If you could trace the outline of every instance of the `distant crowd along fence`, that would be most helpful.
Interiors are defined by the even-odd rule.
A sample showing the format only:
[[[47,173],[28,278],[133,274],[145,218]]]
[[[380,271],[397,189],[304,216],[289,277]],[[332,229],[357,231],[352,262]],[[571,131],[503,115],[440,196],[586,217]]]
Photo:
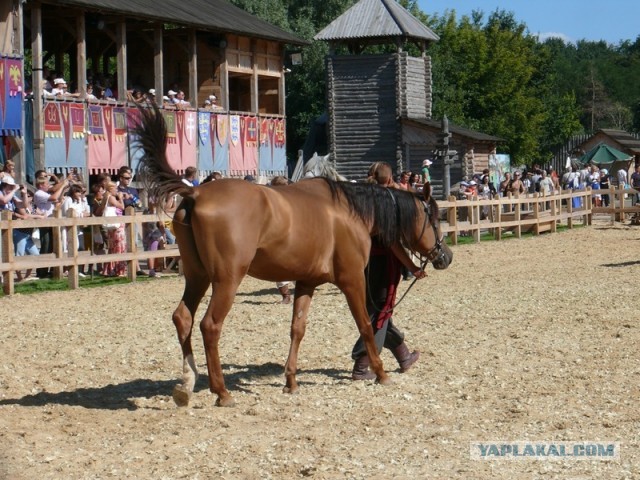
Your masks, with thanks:
[[[118,223],[124,223],[127,234],[127,252],[120,254],[97,254],[91,250],[83,251],[78,248],[78,230],[86,228],[92,236],[92,226],[114,223],[114,217],[76,217],[74,211],[69,211],[70,217],[62,219],[60,211],[56,211],[56,216],[45,219],[12,220],[10,211],[3,212],[0,221],[1,243],[1,256],[0,271],[3,277],[3,289],[5,294],[13,294],[15,271],[40,268],[53,268],[53,278],[63,278],[63,272],[67,271],[69,286],[73,290],[79,287],[78,266],[115,261],[124,261],[128,263],[127,273],[129,280],[136,281],[136,262],[153,258],[179,258],[179,252],[176,245],[167,245],[164,250],[146,251],[138,248],[137,231],[142,232],[142,223],[162,221],[171,218],[164,214],[141,214],[128,207],[125,215],[117,218]],[[549,195],[531,194],[483,199],[457,200],[453,197],[439,203],[442,221],[441,228],[452,244],[457,244],[460,236],[469,236],[479,243],[482,232],[490,232],[497,241],[510,231],[512,236],[520,237],[524,233],[531,232],[536,235],[546,231],[555,232],[559,224],[565,224],[572,229],[574,224],[591,225],[593,214],[610,215],[611,222],[623,220],[627,214],[640,214],[640,206],[632,206],[629,199],[638,192],[632,189],[611,188],[607,190],[566,190]],[[40,228],[51,227],[53,231],[53,254],[14,257],[13,228]],[[595,196],[609,196],[608,208],[601,205]],[[66,252],[63,243],[63,233],[66,229],[68,239]]]
[[[614,188],[598,189],[564,190],[545,195],[537,193],[517,196],[510,194],[504,198],[496,196],[491,199],[480,199],[476,197],[460,201],[454,197],[438,202],[441,213],[441,230],[454,246],[461,236],[473,237],[476,242],[480,241],[482,232],[490,233],[495,240],[501,240],[505,232],[518,238],[524,233],[532,233],[536,235],[545,232],[556,232],[558,225],[565,225],[571,229],[576,224],[591,225],[593,215],[609,215],[611,222],[623,221],[628,214],[640,214],[640,205],[633,205],[631,198],[638,193],[635,189]],[[603,199],[609,199],[606,204]]]
[[[60,210],[56,210],[54,216],[45,219],[11,220],[11,212],[3,211],[0,220],[1,244],[1,258],[0,269],[3,279],[3,291],[7,296],[15,292],[14,277],[17,270],[44,268],[53,268],[53,279],[62,279],[66,270],[70,289],[79,289],[79,266],[118,261],[126,261],[128,280],[136,281],[137,262],[154,258],[179,258],[179,251],[176,245],[166,245],[164,249],[153,251],[146,251],[138,247],[137,232],[142,232],[142,224],[146,222],[156,222],[171,219],[166,213],[150,214],[140,214],[131,207],[127,207],[125,215],[116,217],[78,217],[75,211],[69,209],[69,218],[62,217]],[[92,250],[81,250],[78,241],[78,231],[86,228],[86,233],[92,236],[90,245],[93,245],[93,226],[111,224],[115,222],[125,224],[127,247],[127,252],[119,254],[97,253]],[[17,257],[14,254],[13,229],[20,228],[45,228],[51,226],[53,234],[53,253],[36,256],[29,255]],[[63,239],[63,233],[66,229],[67,250],[65,251]]]

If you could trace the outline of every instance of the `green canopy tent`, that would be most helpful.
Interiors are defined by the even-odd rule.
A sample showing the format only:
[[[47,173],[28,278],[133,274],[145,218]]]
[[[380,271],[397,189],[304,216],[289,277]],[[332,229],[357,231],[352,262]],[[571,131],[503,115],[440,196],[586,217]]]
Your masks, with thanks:
[[[623,168],[628,171],[633,156],[620,151],[604,143],[600,143],[580,158],[581,165],[594,164],[601,168],[607,168],[612,174]]]
[[[596,165],[601,169],[605,168],[609,171],[609,175],[613,175],[615,179],[616,173],[620,170],[624,170],[628,172],[630,167],[633,156],[623,152],[605,143],[599,143],[580,158],[580,162],[584,165],[588,165],[592,164]]]

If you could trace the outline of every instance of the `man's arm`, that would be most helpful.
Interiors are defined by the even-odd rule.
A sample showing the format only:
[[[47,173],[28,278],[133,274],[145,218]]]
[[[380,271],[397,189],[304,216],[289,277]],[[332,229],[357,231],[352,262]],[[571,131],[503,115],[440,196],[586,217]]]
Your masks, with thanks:
[[[417,279],[421,279],[426,277],[427,275],[420,267],[416,266],[408,255],[403,247],[398,243],[394,243],[391,247],[392,252],[396,257]]]

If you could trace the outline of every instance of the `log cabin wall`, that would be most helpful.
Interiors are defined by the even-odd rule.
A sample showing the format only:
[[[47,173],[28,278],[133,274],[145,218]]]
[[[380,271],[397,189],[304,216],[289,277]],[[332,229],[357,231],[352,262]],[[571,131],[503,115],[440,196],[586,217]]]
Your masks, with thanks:
[[[404,118],[431,118],[432,108],[431,62],[430,57],[411,57],[405,52],[400,52],[398,56],[400,74],[398,79],[400,86],[400,116]]]
[[[399,81],[399,63],[397,54],[384,55],[348,55],[327,57],[329,132],[332,158],[339,173],[350,179],[361,180],[365,178],[369,167],[374,161],[385,161],[397,168],[402,156],[400,148],[401,128],[397,118],[400,112],[398,101]]]
[[[327,58],[329,130],[332,158],[339,173],[350,179],[363,179],[369,167],[375,161],[389,162],[397,173],[411,167],[403,149],[401,118],[430,118],[432,110],[431,57],[411,57],[405,52],[384,55],[331,56]]]

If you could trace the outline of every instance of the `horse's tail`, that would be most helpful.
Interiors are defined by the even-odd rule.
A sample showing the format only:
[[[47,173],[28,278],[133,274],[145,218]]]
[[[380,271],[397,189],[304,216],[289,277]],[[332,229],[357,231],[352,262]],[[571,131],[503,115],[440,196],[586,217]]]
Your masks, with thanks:
[[[185,198],[195,199],[196,192],[193,187],[183,182],[180,176],[173,171],[166,157],[167,129],[163,114],[154,102],[149,105],[138,105],[139,117],[136,121],[133,131],[137,137],[137,147],[143,150],[144,154],[139,161],[136,171],[137,175],[148,190],[149,194],[157,200],[166,198],[174,194],[178,194]]]

